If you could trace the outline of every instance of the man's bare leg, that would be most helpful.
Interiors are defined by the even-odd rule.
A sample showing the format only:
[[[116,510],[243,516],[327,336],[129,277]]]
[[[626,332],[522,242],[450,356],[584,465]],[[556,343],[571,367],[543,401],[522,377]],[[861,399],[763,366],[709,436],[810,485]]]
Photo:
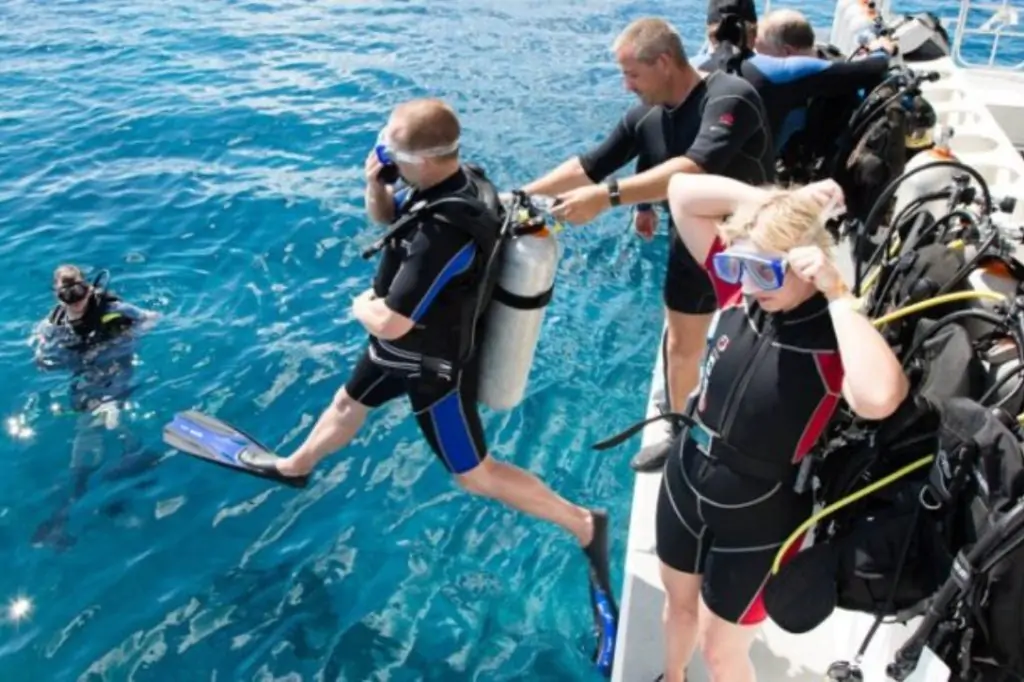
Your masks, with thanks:
[[[699,377],[699,365],[706,346],[706,338],[713,315],[691,315],[665,309],[668,322],[666,340],[667,349],[666,356],[667,389],[670,406],[673,412],[683,412],[690,395],[697,386]]]
[[[361,428],[370,409],[352,398],[343,387],[337,392],[333,401],[321,414],[313,429],[302,444],[289,456],[277,462],[278,471],[287,476],[303,476],[313,470],[319,462],[329,455],[345,447]]]
[[[593,517],[591,511],[567,501],[552,490],[531,473],[513,465],[499,461],[489,456],[471,471],[455,476],[458,483],[469,492],[494,499],[531,516],[554,523],[574,535],[581,546],[588,546],[593,536]]]

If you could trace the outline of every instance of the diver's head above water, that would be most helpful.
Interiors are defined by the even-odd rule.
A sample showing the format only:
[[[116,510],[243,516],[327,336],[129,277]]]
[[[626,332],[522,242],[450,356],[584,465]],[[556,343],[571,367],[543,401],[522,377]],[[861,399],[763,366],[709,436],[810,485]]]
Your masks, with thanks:
[[[651,106],[662,105],[671,108],[680,105],[701,80],[701,76],[688,61],[680,35],[672,25],[660,18],[640,18],[629,24],[615,40],[612,49],[623,76],[626,89],[638,96],[644,104]]]
[[[727,246],[726,250],[714,256],[713,265],[719,277],[727,281],[742,281],[744,293],[753,297],[763,309],[769,312],[787,311],[797,307],[817,293],[825,282],[815,280],[822,277],[839,278],[832,258],[836,244],[825,226],[826,218],[837,209],[842,201],[842,192],[834,182],[821,182],[794,190],[772,190],[759,202],[740,206],[722,226],[720,232]],[[844,283],[839,279],[834,284],[840,288]],[[806,272],[821,273],[809,278]]]
[[[54,292],[58,300],[67,312],[69,319],[76,319],[85,314],[90,298],[94,291],[94,287],[86,280],[81,269],[74,265],[66,264],[60,266],[54,271],[53,278]]]
[[[399,176],[409,185],[418,189],[424,189],[434,186],[458,172],[460,167],[459,146],[461,128],[454,110],[440,99],[426,98],[408,101],[397,106],[393,111],[386,126],[379,134],[375,150],[379,160],[386,167],[382,174],[386,176],[389,165],[392,169],[390,178],[382,178],[387,182],[396,182]]]

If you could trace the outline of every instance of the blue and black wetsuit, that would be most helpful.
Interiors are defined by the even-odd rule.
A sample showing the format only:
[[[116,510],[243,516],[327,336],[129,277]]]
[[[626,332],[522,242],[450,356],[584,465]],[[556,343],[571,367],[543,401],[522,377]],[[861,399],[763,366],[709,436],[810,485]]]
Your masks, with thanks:
[[[850,95],[862,90],[869,91],[882,82],[889,65],[889,55],[883,51],[876,51],[861,59],[853,61],[836,61],[806,56],[775,57],[756,53],[740,63],[739,74],[753,86],[763,101],[772,135],[776,153],[782,150],[794,133],[804,128],[808,103],[814,98]],[[713,71],[723,67],[721,60],[712,57],[700,66],[702,70]]]
[[[450,472],[460,474],[473,470],[488,454],[477,405],[478,353],[473,353],[462,362],[456,357],[465,342],[466,325],[472,325],[477,289],[482,284],[486,259],[484,247],[468,231],[444,221],[425,216],[416,220],[411,230],[386,242],[373,286],[376,296],[384,300],[388,308],[416,322],[414,328],[399,340],[387,341],[372,336],[345,387],[349,397],[373,409],[399,396],[407,394],[419,426],[431,448]],[[417,205],[426,202],[440,206],[445,199],[480,200],[478,186],[463,169],[428,190],[400,193],[395,221],[401,220]],[[446,364],[441,372],[424,365],[425,361]]]
[[[811,496],[794,492],[797,465],[821,437],[840,400],[844,372],[826,300],[819,294],[787,313],[766,313],[751,299],[745,300],[739,286],[724,283],[710,271],[721,307],[711,325],[698,388],[691,415],[698,425],[685,431],[673,441],[663,477],[656,512],[657,553],[662,562],[681,572],[703,575],[702,595],[710,610],[731,623],[757,624],[766,618],[761,593],[781,543],[813,512]],[[719,241],[711,253],[722,249]]]
[[[637,105],[628,110],[610,135],[600,144],[580,156],[581,165],[590,180],[598,183],[635,158],[637,172],[645,171],[673,158],[685,156],[708,173],[724,175],[749,184],[762,185],[774,178],[774,155],[764,107],[755,90],[743,79],[727,73],[718,72],[709,75],[676,107]],[[686,314],[711,314],[716,308],[715,296],[709,278],[683,245],[674,227],[670,224],[670,249],[663,290],[664,303],[669,310]]]

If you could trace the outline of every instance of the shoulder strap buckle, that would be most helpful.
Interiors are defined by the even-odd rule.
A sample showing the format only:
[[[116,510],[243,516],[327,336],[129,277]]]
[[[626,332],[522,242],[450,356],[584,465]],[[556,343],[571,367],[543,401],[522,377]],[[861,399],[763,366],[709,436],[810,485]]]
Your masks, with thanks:
[[[360,253],[363,259],[369,259],[380,251],[390,242],[402,236],[416,224],[417,220],[421,218],[425,212],[432,208],[432,203],[425,200],[420,200],[410,208],[408,212],[393,224],[385,234]]]

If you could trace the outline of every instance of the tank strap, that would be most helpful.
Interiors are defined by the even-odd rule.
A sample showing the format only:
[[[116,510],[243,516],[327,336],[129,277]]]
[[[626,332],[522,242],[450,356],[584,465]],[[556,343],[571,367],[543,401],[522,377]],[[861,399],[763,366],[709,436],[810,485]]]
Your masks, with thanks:
[[[505,302],[511,307],[522,307],[532,309],[544,306],[551,297],[550,291],[538,297],[517,297],[508,292],[502,292],[496,285],[501,250],[511,236],[505,233],[509,222],[503,214],[497,193],[481,167],[471,164],[463,164],[463,169],[476,191],[476,197],[459,194],[447,196],[431,201],[420,201],[392,226],[390,230],[361,254],[364,259],[373,256],[392,240],[402,237],[424,219],[442,222],[466,233],[478,248],[479,256],[477,268],[483,274],[480,282],[467,297],[462,318],[462,333],[455,359],[422,356],[419,362],[422,371],[417,376],[427,375],[449,381],[453,380],[475,350],[475,337],[476,327],[489,302],[500,295],[507,294]]]
[[[495,286],[491,296],[492,300],[518,310],[534,310],[543,308],[549,304],[553,297],[554,286],[548,289],[540,294],[532,296],[522,296],[514,294],[504,289],[499,286]]]
[[[54,325],[60,325],[64,323],[66,319],[66,312],[63,306],[58,304],[53,307],[48,317],[49,322]]]

